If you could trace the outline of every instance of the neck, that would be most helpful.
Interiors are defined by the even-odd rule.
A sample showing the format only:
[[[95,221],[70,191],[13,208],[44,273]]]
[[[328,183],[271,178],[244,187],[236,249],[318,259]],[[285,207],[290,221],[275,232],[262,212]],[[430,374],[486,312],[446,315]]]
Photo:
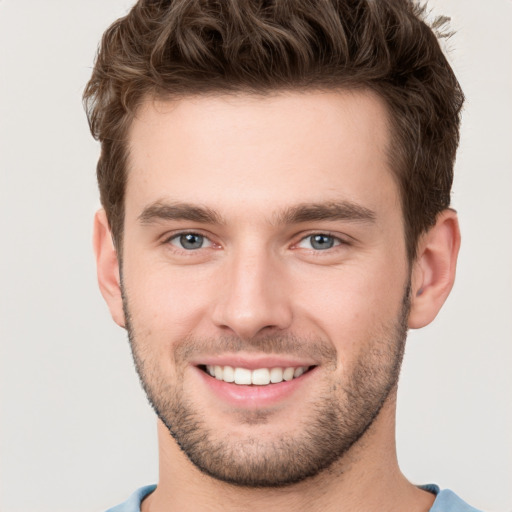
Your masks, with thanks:
[[[203,510],[225,512],[256,509],[261,506],[267,511],[291,512],[300,509],[327,512],[331,511],[354,512],[381,512],[390,511],[427,512],[435,499],[432,495],[419,489],[408,482],[399,470],[396,456],[395,433],[395,395],[386,403],[370,428],[364,435],[339,461],[317,476],[287,487],[255,489],[235,486],[215,479],[204,474],[193,465],[179,448],[163,424],[158,422],[160,466],[159,482],[156,490],[143,502],[142,512],[180,511],[185,512]]]

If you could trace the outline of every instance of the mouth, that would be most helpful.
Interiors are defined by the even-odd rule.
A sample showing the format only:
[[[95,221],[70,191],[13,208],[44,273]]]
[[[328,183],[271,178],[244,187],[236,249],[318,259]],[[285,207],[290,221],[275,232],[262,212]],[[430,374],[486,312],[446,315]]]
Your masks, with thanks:
[[[198,368],[210,376],[220,381],[241,386],[269,386],[280,383],[292,381],[313,370],[317,366],[296,366],[263,368],[251,369],[240,367],[213,365],[199,365]]]
[[[309,395],[312,389],[311,385],[321,366],[315,362],[298,358],[294,360],[290,357],[240,354],[226,354],[219,356],[206,357],[201,361],[191,362],[195,372],[191,373],[199,378],[198,383],[201,395],[205,393],[206,398],[215,400],[217,404],[228,405],[230,411],[234,409],[241,411],[256,410],[287,406],[295,407],[298,400],[302,400]]]

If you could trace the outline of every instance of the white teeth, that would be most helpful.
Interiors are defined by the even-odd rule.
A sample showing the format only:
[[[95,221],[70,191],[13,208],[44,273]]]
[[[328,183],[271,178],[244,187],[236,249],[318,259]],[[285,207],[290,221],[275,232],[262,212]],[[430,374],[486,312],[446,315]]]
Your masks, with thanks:
[[[304,372],[305,371],[303,367],[299,367],[294,370],[294,378],[300,377]]]
[[[261,368],[263,369],[258,369],[253,371],[252,374],[252,384],[257,385],[266,385],[270,383],[270,371],[265,368]]]
[[[223,380],[223,376],[224,370],[223,372],[223,367],[216,365],[214,368],[214,370],[215,378],[219,380]]]
[[[289,381],[293,379],[294,378],[294,374],[295,368],[291,367],[287,367],[283,372],[283,378],[285,381]]]
[[[252,382],[251,374],[251,370],[243,368],[239,368],[237,367],[234,371],[234,381],[237,385],[238,384],[250,385]]]
[[[206,370],[210,375],[218,380],[223,380],[224,382],[233,383],[240,385],[256,385],[263,386],[272,383],[279,383],[283,381],[290,381],[303,375],[310,367],[289,367],[283,368],[279,367],[269,368],[263,368],[252,370],[240,367],[234,368],[230,366],[211,365],[207,365]]]
[[[283,378],[283,372],[282,368],[276,367],[278,368],[272,368],[270,371],[270,382],[275,383],[277,383],[282,382]]]
[[[226,366],[224,367],[223,380],[226,382],[230,383],[235,381],[235,377],[234,370],[231,366]]]

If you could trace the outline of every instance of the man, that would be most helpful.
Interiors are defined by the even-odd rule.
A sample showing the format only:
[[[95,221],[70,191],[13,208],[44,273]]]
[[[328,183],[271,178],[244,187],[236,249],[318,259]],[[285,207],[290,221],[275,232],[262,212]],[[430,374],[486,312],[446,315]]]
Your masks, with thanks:
[[[463,95],[431,29],[421,20],[422,10],[405,0],[368,1],[145,1],[139,3],[106,31],[85,96],[92,133],[103,145],[97,173],[103,209],[96,215],[94,240],[100,288],[115,321],[127,330],[140,380],[158,417],[160,472],[158,485],[142,488],[114,511],[284,510],[405,511],[475,511],[452,493],[432,485],[418,487],[407,481],[398,468],[394,439],[396,392],[407,329],[424,327],[434,319],[452,288],[460,239],[457,215],[448,207]]]

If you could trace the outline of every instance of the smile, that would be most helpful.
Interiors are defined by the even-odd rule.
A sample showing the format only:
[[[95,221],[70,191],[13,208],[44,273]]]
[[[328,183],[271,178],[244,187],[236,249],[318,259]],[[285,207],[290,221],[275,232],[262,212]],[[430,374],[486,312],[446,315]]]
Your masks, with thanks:
[[[248,385],[263,386],[280,383],[284,381],[290,381],[299,377],[314,367],[307,366],[289,367],[260,368],[252,370],[245,368],[239,367],[212,365],[207,365],[202,368],[215,379],[230,383],[248,386]]]

